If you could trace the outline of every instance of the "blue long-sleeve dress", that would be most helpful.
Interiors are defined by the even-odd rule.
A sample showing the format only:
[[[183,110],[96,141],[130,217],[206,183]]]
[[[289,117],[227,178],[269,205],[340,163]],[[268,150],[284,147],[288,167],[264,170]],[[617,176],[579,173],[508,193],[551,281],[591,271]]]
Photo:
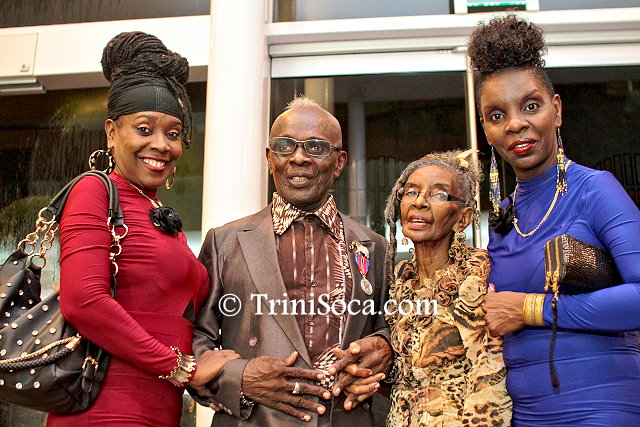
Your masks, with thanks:
[[[623,284],[595,292],[573,296],[561,295],[558,302],[558,331],[554,357],[560,383],[559,392],[551,386],[548,358],[552,323],[551,294],[547,295],[544,308],[544,327],[527,327],[504,337],[504,360],[508,369],[507,389],[514,402],[513,426],[571,425],[640,426],[640,356],[637,332],[640,327],[640,212],[618,181],[608,172],[594,170],[572,163],[567,170],[568,191],[558,202],[548,218],[532,236],[522,237],[513,229],[504,236],[491,232],[488,248],[491,260],[490,282],[499,290],[542,294],[545,280],[543,247],[545,242],[554,237],[565,233],[609,250],[621,274]],[[516,213],[520,230],[524,233],[534,230],[547,211],[555,195],[556,166],[531,180],[518,181]]]

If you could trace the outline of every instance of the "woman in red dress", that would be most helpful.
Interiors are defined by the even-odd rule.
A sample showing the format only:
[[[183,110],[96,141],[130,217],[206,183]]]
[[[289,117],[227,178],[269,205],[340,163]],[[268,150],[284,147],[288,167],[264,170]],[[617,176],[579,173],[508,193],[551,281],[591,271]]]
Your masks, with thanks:
[[[112,355],[98,398],[88,411],[72,415],[49,415],[47,426],[112,426],[117,425],[180,426],[183,388],[188,385],[199,389],[222,369],[227,361],[238,357],[232,350],[210,351],[196,361],[192,355],[193,318],[208,292],[207,272],[188,247],[179,218],[171,209],[162,206],[156,195],[158,186],[171,183],[183,144],[188,148],[191,131],[191,108],[184,86],[188,78],[189,67],[186,59],[170,51],[156,37],[139,32],[116,35],[105,47],[102,60],[104,76],[111,82],[108,104],[108,118],[105,123],[109,156],[115,161],[115,170],[109,175],[117,187],[128,233],[122,241],[122,252],[116,259],[118,267],[116,297],[112,297],[110,287],[110,234],[106,227],[108,201],[104,185],[97,178],[89,177],[78,183],[69,196],[60,225],[61,235],[61,277],[60,302],[63,315],[82,335]]]

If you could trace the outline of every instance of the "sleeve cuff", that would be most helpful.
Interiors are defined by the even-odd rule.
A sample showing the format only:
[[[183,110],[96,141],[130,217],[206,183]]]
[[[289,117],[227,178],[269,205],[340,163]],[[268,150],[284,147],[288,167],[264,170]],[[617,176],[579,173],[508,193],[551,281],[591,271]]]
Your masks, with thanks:
[[[212,387],[213,398],[216,404],[229,415],[245,420],[251,415],[252,407],[241,405],[241,392],[242,376],[249,359],[236,359],[228,362],[215,380],[211,383]]]

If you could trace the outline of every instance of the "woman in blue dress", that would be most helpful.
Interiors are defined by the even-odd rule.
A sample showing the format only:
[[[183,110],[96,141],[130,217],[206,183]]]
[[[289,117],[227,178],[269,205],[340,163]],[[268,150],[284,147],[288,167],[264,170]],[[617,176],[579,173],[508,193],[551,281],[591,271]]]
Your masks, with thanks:
[[[564,156],[560,134],[562,122],[562,103],[543,67],[544,41],[540,28],[511,14],[479,25],[471,36],[468,51],[476,76],[478,109],[488,142],[514,170],[518,184],[509,199],[502,201],[500,215],[492,215],[489,249],[491,264],[489,282],[494,285],[485,298],[486,321],[491,333],[504,336],[504,360],[508,369],[507,389],[513,400],[513,426],[567,425],[640,426],[640,355],[636,330],[640,329],[640,212],[623,188],[610,173],[591,169],[572,162]],[[557,304],[557,337],[553,354],[559,387],[552,385],[549,358],[553,319],[551,292],[545,292],[544,243],[564,233],[608,250],[621,274],[622,284],[594,292],[575,295],[560,295]],[[495,201],[500,189],[492,185]],[[491,173],[498,174],[493,161]]]

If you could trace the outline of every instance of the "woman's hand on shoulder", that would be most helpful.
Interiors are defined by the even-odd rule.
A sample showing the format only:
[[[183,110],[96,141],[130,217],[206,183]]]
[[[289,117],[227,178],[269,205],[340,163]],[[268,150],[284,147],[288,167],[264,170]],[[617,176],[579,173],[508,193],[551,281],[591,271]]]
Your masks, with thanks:
[[[197,366],[195,374],[189,382],[189,386],[195,389],[201,395],[200,391],[204,389],[206,384],[217,376],[226,364],[228,361],[240,358],[239,354],[232,350],[209,350],[204,353],[196,360]]]
[[[525,327],[523,316],[523,309],[526,293],[514,292],[508,291],[496,292],[493,284],[489,284],[484,300],[483,306],[485,313],[485,319],[490,333],[494,336],[501,336],[521,329]]]

